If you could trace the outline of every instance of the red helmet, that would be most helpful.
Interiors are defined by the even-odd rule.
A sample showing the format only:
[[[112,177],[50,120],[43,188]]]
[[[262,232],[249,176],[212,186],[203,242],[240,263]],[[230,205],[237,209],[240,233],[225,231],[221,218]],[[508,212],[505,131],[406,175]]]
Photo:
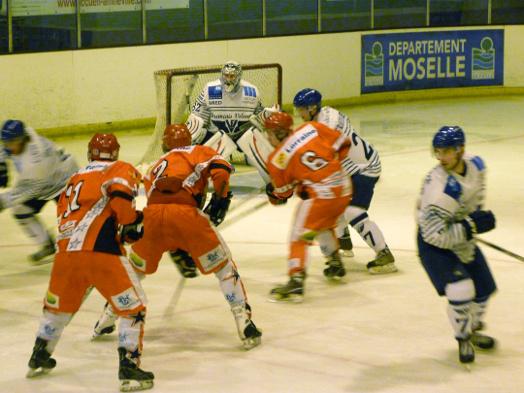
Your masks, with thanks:
[[[270,117],[265,120],[264,125],[267,131],[273,133],[279,140],[283,140],[286,137],[293,132],[292,125],[293,127],[293,120],[292,116],[285,112],[275,112]]]
[[[120,146],[117,139],[115,135],[111,134],[106,134],[96,133],[91,139],[88,145],[88,161],[98,160],[102,160],[115,161],[118,159],[119,151]]]
[[[191,145],[192,138],[188,128],[185,124],[169,124],[165,129],[163,136],[163,150],[166,152],[171,150],[177,147],[182,147]]]

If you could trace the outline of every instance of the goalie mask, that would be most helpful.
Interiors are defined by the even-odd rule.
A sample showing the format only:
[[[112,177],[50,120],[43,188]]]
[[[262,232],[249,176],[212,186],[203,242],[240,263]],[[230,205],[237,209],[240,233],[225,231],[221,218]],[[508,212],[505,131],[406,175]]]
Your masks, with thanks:
[[[234,61],[229,61],[222,66],[221,74],[220,78],[221,82],[224,87],[225,91],[229,93],[236,92],[238,89],[242,75],[242,67],[238,62]]]
[[[163,142],[162,147],[163,151],[166,153],[171,150],[178,147],[190,146],[192,140],[190,132],[188,128],[185,124],[169,124],[165,129],[162,141]]]
[[[88,160],[91,161],[99,160],[114,161],[118,160],[120,146],[117,139],[115,135],[111,134],[106,134],[96,133],[91,139],[88,145]]]

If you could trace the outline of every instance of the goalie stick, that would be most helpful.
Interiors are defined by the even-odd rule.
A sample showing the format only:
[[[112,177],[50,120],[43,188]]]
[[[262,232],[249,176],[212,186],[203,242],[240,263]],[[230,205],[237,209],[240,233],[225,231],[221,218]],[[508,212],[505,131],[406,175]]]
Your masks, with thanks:
[[[483,244],[484,244],[498,251],[516,259],[521,262],[524,262],[524,257],[515,253],[512,252],[504,248],[492,243],[480,238],[476,238],[476,240]]]

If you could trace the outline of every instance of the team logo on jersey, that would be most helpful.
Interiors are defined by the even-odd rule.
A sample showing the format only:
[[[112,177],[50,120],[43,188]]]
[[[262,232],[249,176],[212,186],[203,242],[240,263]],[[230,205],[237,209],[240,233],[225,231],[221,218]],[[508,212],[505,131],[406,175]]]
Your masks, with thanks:
[[[365,73],[364,78],[364,82],[365,86],[380,86],[384,84],[384,56],[382,44],[377,41],[373,43],[371,53],[365,53],[364,58]]]
[[[243,88],[244,94],[245,96],[252,97],[256,97],[256,89],[254,87],[244,86]]]
[[[211,270],[228,258],[225,251],[221,245],[218,245],[216,248],[198,258],[205,272],[207,272]]]
[[[111,297],[114,304],[121,310],[130,310],[136,307],[141,303],[137,296],[133,288],[129,288],[121,293]]]
[[[208,96],[209,100],[222,100],[222,88],[219,84],[218,86],[209,86],[208,89]]]
[[[59,296],[54,294],[49,290],[48,289],[45,299],[45,304],[50,307],[58,309],[59,307]]]
[[[483,37],[480,43],[480,48],[473,47],[472,50],[471,79],[475,80],[495,79],[495,51],[493,40],[489,37]]]

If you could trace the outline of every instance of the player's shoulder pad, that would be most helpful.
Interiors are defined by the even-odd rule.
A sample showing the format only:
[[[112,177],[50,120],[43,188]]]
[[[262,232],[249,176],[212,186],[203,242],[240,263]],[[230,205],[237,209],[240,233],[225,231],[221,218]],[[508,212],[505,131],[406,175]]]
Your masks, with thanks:
[[[116,160],[111,167],[112,171],[114,171],[114,175],[117,176],[128,177],[138,182],[140,181],[142,177],[139,171],[131,164],[125,161]]]
[[[244,96],[253,97],[257,97],[258,95],[258,89],[253,85],[248,82],[242,81],[241,86]]]
[[[452,198],[456,200],[458,200],[462,192],[462,187],[458,181],[451,175],[450,174],[447,178],[446,183],[444,189],[444,193]]]
[[[473,156],[470,160],[475,166],[479,171],[481,171],[485,170],[486,167],[484,162],[482,158],[478,156]]]

